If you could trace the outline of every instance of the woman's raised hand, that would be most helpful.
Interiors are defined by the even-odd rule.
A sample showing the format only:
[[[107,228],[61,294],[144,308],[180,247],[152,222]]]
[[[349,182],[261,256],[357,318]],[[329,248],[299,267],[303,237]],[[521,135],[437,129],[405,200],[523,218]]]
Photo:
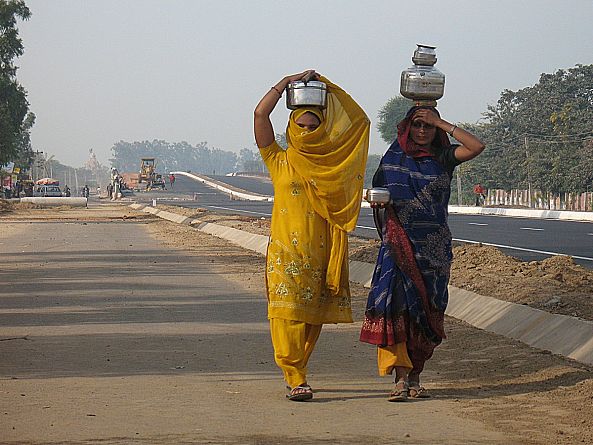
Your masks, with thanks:
[[[272,124],[269,117],[274,108],[282,96],[283,92],[289,83],[295,81],[308,80],[319,80],[319,74],[314,70],[307,70],[300,73],[286,76],[275,85],[271,87],[257,105],[254,114],[254,130],[256,142],[259,147],[268,147],[275,139],[275,135]]]
[[[300,73],[291,75],[285,77],[285,80],[287,80],[287,82],[300,81],[305,79],[308,80],[317,80],[319,79],[319,75],[315,70],[311,69],[310,70],[306,70]]]
[[[429,109],[420,109],[413,114],[412,120],[419,120],[428,124],[435,126],[439,126],[439,124],[442,120],[435,112]]]

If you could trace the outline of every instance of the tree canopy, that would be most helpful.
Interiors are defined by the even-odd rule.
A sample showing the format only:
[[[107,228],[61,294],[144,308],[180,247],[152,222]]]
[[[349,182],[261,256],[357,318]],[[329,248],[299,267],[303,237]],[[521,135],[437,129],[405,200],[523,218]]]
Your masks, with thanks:
[[[22,41],[18,36],[17,19],[26,20],[32,15],[23,0],[0,0],[0,165],[13,161],[24,165],[28,164],[31,149],[30,145],[29,132],[35,120],[34,114],[30,113],[26,90],[18,82],[16,76],[17,68],[13,60],[22,55],[24,51]]]
[[[405,117],[406,113],[413,105],[413,101],[410,100],[401,96],[395,96],[397,97],[390,98],[384,106],[379,110],[377,128],[383,140],[388,143],[392,143],[395,139],[397,135],[397,124]]]
[[[162,173],[177,170],[190,171],[206,174],[224,174],[237,170],[238,159],[235,153],[214,148],[209,148],[206,142],[199,143],[194,146],[186,142],[169,143],[163,140],[154,140],[152,141],[142,141],[130,142],[120,141],[114,144],[111,149],[113,156],[110,160],[112,166],[117,168],[121,172],[134,172],[139,170],[140,158],[145,157],[154,157],[157,161],[157,170]]]
[[[489,106],[484,114],[485,122],[472,128],[487,144],[486,151],[472,162],[474,169],[484,176],[476,180],[495,186],[508,189],[529,186],[551,192],[584,192],[593,181],[593,65],[578,65],[572,68],[559,70],[553,74],[541,74],[538,84],[516,91],[504,90],[496,104]]]

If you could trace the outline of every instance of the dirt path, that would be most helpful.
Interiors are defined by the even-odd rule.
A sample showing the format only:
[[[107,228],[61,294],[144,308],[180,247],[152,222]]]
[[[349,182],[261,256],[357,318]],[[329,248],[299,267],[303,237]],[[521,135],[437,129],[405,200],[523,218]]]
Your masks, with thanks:
[[[0,215],[0,247],[13,258],[0,269],[4,285],[0,289],[0,415],[0,442],[5,443],[285,443],[298,440],[302,443],[519,444],[593,443],[593,374],[586,367],[447,319],[448,340],[437,350],[426,371],[425,383],[436,398],[399,405],[384,402],[389,380],[376,377],[373,348],[357,342],[357,324],[326,327],[311,362],[311,382],[317,389],[314,403],[296,404],[284,401],[281,379],[272,359],[265,315],[263,258],[193,229],[158,220],[122,207],[100,208],[88,213],[79,210],[27,211]],[[360,321],[366,298],[366,290],[353,285],[355,316]]]

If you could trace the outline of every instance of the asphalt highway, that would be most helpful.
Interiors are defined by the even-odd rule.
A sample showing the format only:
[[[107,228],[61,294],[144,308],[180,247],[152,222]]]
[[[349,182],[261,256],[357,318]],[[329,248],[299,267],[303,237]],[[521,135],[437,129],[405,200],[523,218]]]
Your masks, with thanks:
[[[541,260],[555,254],[571,255],[580,265],[593,269],[593,223],[495,216],[450,214],[449,225],[455,242],[492,244],[508,254],[514,256],[524,261]],[[192,208],[201,207],[222,213],[240,214],[266,218],[270,218],[273,203],[263,202],[231,200],[228,195],[185,177],[178,176],[174,186],[165,191],[143,192],[136,193],[136,199],[142,203],[156,199],[161,203]],[[272,195],[273,189],[269,180],[253,178],[217,176],[214,179],[242,189],[261,194]],[[354,235],[370,238],[378,238],[370,208],[362,208]]]

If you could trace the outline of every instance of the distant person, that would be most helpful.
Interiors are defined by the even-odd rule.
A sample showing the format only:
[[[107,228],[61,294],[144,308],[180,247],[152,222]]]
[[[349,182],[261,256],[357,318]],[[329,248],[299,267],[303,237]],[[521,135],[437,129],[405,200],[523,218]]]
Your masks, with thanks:
[[[448,300],[448,286],[452,257],[452,239],[447,220],[451,180],[456,166],[477,156],[486,146],[472,134],[442,119],[434,107],[421,106],[411,108],[397,127],[397,137],[382,158],[372,182],[373,187],[387,188],[391,197],[388,204],[373,204],[374,219],[381,237],[381,245],[371,283],[360,340],[377,346],[377,362],[379,375],[395,375],[393,388],[387,399],[391,402],[402,402],[410,398],[427,398],[429,393],[421,386],[420,375],[435,349],[445,337],[444,318]],[[455,138],[461,145],[451,144],[447,133]]]
[[[65,185],[64,190],[64,196],[66,197],[70,197],[71,195],[71,191],[69,187],[67,186],[69,185]]]
[[[82,190],[82,196],[86,198],[89,198],[90,193],[90,189],[89,189],[88,185],[85,185]]]
[[[170,174],[169,176],[169,180],[171,188],[173,188],[173,184],[174,185],[176,179],[174,174]]]
[[[370,122],[363,110],[344,90],[312,71],[305,72],[285,77],[271,88],[260,101],[254,112],[255,139],[263,159],[270,172],[275,196],[267,255],[266,277],[269,321],[276,365],[282,370],[288,389],[287,398],[292,401],[311,400],[313,392],[307,380],[307,365],[324,323],[352,323],[352,317],[348,271],[348,232],[355,228],[359,212],[368,147]],[[288,149],[282,149],[275,140],[275,133],[269,117],[290,81],[301,80],[310,76],[327,84],[328,107],[324,110],[317,107],[306,107],[295,110],[290,114],[287,132]]]
[[[110,199],[112,199],[113,195],[113,191],[114,187],[112,183],[110,182],[106,187],[109,200]]]
[[[475,195],[475,206],[480,206],[484,201],[485,203],[485,190],[481,184],[479,183],[478,183],[474,186],[473,191]]]
[[[21,194],[22,190],[23,192],[23,187],[21,181],[17,181],[15,184],[15,188],[13,196],[16,198],[20,198]]]

